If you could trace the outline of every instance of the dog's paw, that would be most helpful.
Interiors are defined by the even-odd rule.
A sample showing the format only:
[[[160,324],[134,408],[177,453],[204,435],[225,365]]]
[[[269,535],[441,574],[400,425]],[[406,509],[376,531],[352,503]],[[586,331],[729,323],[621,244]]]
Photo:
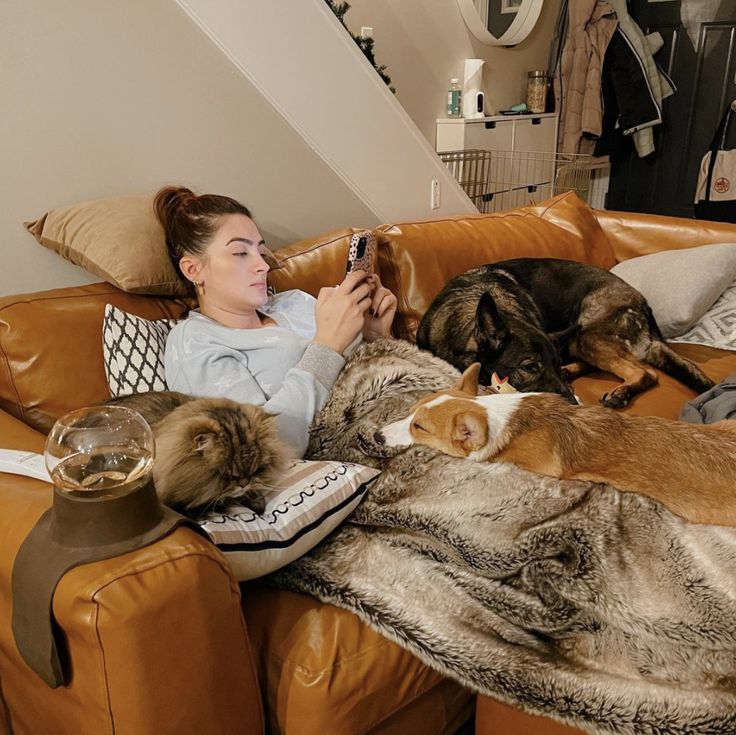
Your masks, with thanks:
[[[630,402],[632,397],[631,390],[627,387],[623,386],[615,389],[610,392],[605,394],[600,398],[600,402],[605,406],[611,408],[618,409],[626,407]]]

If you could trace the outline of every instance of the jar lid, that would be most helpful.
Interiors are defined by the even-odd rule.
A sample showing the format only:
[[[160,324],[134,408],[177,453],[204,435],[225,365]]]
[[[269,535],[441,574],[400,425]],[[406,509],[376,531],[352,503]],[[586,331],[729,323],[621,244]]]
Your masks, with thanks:
[[[450,81],[451,83],[455,84],[459,83],[459,78],[451,78]]]
[[[533,70],[528,72],[528,77],[532,78],[533,77],[545,77],[549,76],[547,70]]]

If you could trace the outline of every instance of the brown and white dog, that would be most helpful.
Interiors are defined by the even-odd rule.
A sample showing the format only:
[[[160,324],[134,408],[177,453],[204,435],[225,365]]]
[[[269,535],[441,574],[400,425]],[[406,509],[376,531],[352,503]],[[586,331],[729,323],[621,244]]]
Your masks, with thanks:
[[[659,418],[619,414],[598,406],[574,406],[555,393],[514,393],[477,396],[479,364],[475,363],[466,370],[458,384],[452,389],[425,397],[414,406],[408,417],[385,427],[381,433],[388,446],[423,444],[453,456],[481,461],[510,462],[526,470],[562,479],[585,480],[609,484],[620,490],[647,494],[690,522],[736,526],[736,422],[727,420],[703,426]]]

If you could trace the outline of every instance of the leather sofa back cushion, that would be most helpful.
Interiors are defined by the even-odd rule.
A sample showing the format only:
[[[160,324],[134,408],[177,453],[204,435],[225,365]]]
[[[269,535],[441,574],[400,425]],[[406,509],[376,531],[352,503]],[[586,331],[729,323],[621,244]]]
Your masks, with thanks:
[[[276,251],[281,267],[277,270],[269,273],[269,283],[279,292],[297,288],[307,292],[316,297],[321,287],[338,285],[345,277],[349,246],[352,235],[360,231],[360,228],[345,228],[303,240]],[[380,274],[380,264],[376,267]]]
[[[379,241],[379,260],[383,283],[395,293],[399,303],[394,328],[396,336],[413,341],[422,316],[436,295],[447,281],[473,267],[512,258],[525,257],[552,257],[582,261],[608,269],[615,264],[613,251],[593,212],[573,192],[559,196],[538,207],[531,207],[500,214],[459,216],[437,220],[380,227],[376,231]]]
[[[102,327],[104,310],[107,303],[148,319],[179,318],[186,309],[186,304],[179,300],[127,294],[106,283],[67,288],[17,296],[8,296],[0,299],[0,407],[34,428],[46,433],[58,417],[69,411],[109,397],[102,352]]]

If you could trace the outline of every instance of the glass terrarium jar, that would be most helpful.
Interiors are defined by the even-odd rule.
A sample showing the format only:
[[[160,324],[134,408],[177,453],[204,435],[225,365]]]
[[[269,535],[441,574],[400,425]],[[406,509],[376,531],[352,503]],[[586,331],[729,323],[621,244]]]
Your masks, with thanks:
[[[89,499],[118,497],[133,492],[151,479],[154,453],[154,440],[150,427],[140,414],[122,406],[92,406],[67,413],[56,422],[48,436],[45,449],[46,465],[55,487],[64,494]]]

